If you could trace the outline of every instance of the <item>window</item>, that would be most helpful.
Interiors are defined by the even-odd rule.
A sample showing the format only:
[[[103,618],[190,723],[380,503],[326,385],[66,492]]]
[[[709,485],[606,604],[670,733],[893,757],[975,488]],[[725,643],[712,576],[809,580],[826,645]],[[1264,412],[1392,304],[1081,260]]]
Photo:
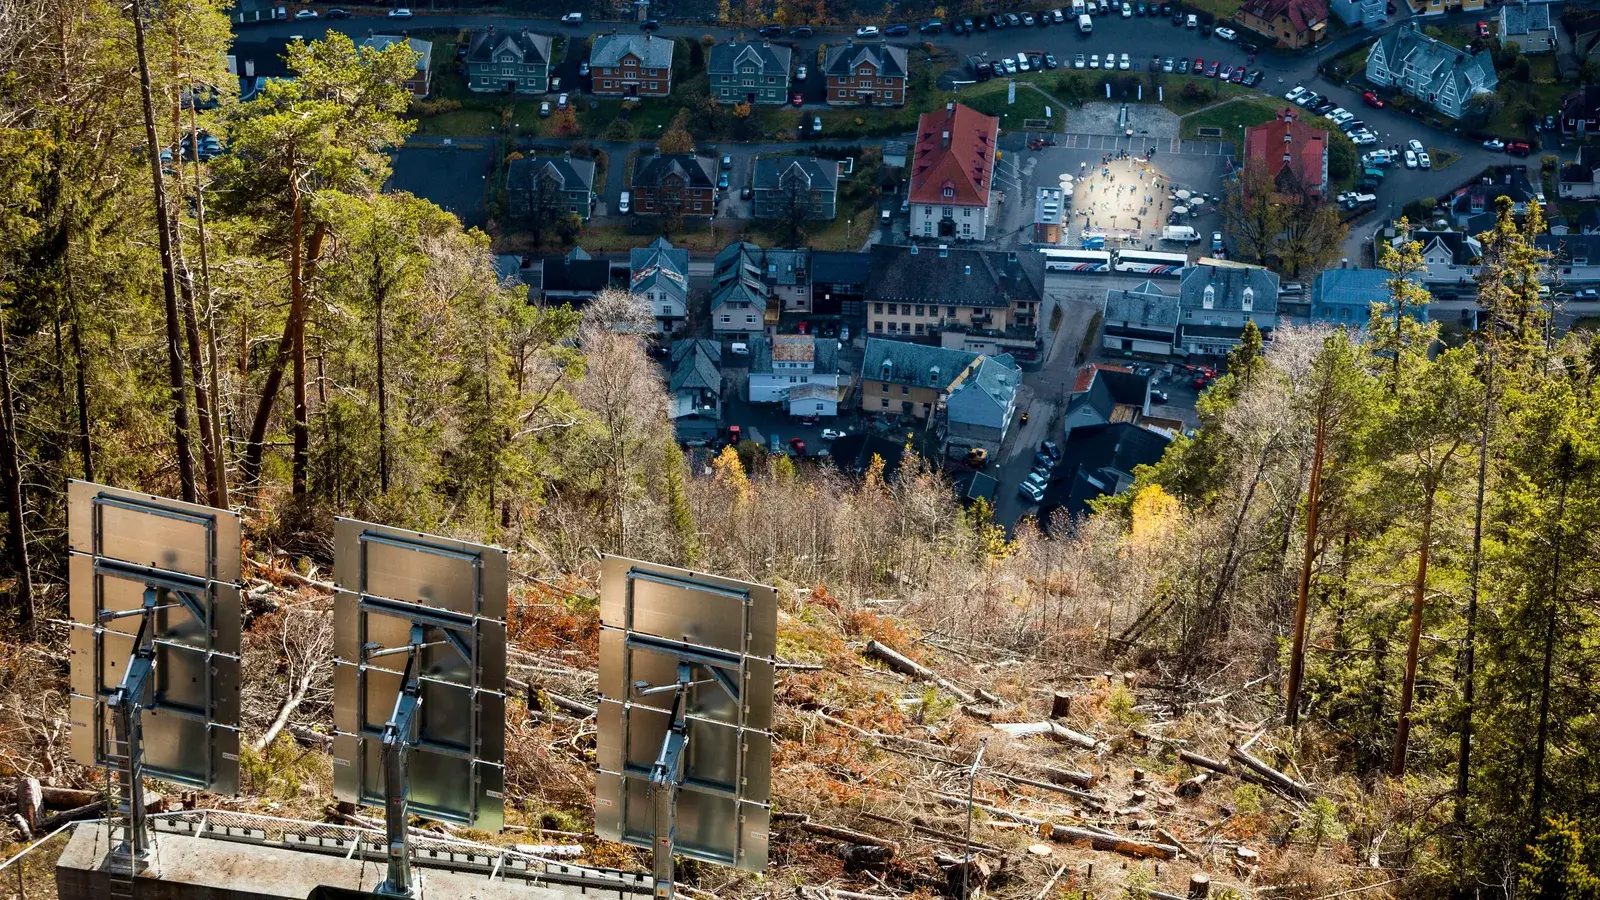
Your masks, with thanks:
[[[874,320],[874,331],[879,333],[883,332],[883,322],[880,320]]]
[[[876,302],[874,305],[874,312],[880,314],[884,313],[884,304],[881,302]]]
[[[931,237],[933,232],[933,223],[931,220],[925,219],[923,223],[924,237]]]
[[[721,315],[720,318],[720,322],[725,325],[731,323],[731,317],[728,315]]]
[[[756,322],[755,316],[751,315],[747,315],[746,320],[747,318],[747,323],[752,325]]]
[[[943,188],[942,195],[946,198],[953,198],[955,194],[954,188],[950,186],[946,186]]]
[[[916,310],[916,315],[920,317],[926,315],[926,309],[925,305],[917,305]]]
[[[658,82],[650,82],[647,87],[651,90],[658,90]]]
[[[672,316],[672,307],[668,304],[662,304],[662,316]]]
[[[946,219],[951,219],[953,216],[952,207],[948,206],[944,206],[942,209],[942,217]]]
[[[502,74],[510,76],[514,74],[514,67],[507,65],[502,67]]]
[[[947,306],[947,316],[952,317],[956,316],[956,307],[952,306]]]
[[[789,376],[789,383],[794,384],[798,383],[798,379],[794,376]]]
[[[915,323],[914,330],[915,334],[920,335],[924,334],[924,327],[923,323]]]
[[[815,411],[819,413],[824,412],[824,404],[821,402],[817,402],[815,405]]]
[[[881,402],[883,408],[887,409],[890,404],[889,398],[883,398]]]
[[[964,237],[971,237],[971,227],[970,223],[962,223],[962,233]]]
[[[902,384],[901,389],[901,395],[909,395],[909,387]]]
[[[925,215],[931,216],[933,213],[933,206],[925,206],[924,211],[925,209]]]
[[[963,218],[970,218],[972,211],[970,207],[966,208],[963,208]]]
[[[890,387],[888,383],[880,383],[879,387],[882,393],[890,393]]]

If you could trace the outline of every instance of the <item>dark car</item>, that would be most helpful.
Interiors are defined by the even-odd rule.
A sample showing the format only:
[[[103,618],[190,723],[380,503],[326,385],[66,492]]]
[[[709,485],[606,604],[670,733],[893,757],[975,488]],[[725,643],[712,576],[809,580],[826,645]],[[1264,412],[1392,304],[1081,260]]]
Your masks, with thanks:
[[[1040,450],[1053,459],[1059,460],[1061,456],[1061,451],[1059,445],[1053,441],[1048,440],[1041,442]]]
[[[1135,5],[1135,15],[1142,17],[1146,15],[1149,10],[1143,0],[1139,0]]]
[[[1000,30],[1007,27],[1007,22],[1005,16],[999,13],[994,13],[989,17],[989,21],[996,30]]]
[[[888,26],[884,32],[886,36],[907,36],[910,32],[910,27],[906,24],[894,24]]]
[[[790,36],[798,38],[807,38],[812,37],[815,33],[813,27],[809,26],[798,26],[790,31]]]
[[[1189,58],[1180,58],[1177,65],[1177,72],[1180,74],[1186,74],[1190,72],[1190,62]]]
[[[328,19],[342,19],[350,17],[350,13],[343,9],[337,8],[334,8],[327,10],[326,15]]]
[[[974,20],[970,18],[963,18],[960,23],[960,26],[965,32],[970,33],[974,30],[975,26]]]
[[[1044,67],[1050,70],[1056,69],[1058,67],[1058,63],[1053,54],[1045,53],[1043,57]]]
[[[1240,45],[1241,50],[1249,54],[1255,54],[1259,52],[1259,46],[1250,42],[1241,42]]]
[[[758,31],[759,35],[766,38],[775,38],[783,36],[783,28],[779,25],[767,25],[761,27]]]
[[[1245,68],[1241,66],[1235,69],[1229,79],[1232,83],[1239,84],[1243,83],[1245,76]]]
[[[1311,107],[1313,113],[1320,115],[1330,111],[1336,108],[1336,104],[1327,99],[1322,99]]]
[[[1170,16],[1172,12],[1172,5],[1169,3],[1162,3],[1159,9],[1159,14],[1164,17],[1166,16]]]
[[[934,19],[924,24],[919,28],[919,32],[925,34],[935,34],[943,32],[943,25],[940,20]]]
[[[1245,76],[1244,84],[1253,88],[1264,80],[1264,72],[1260,70],[1254,70]]]
[[[641,31],[652,32],[657,30],[662,26],[658,19],[648,19],[640,24]]]
[[[951,28],[952,33],[960,35],[969,32],[970,28],[962,21],[959,20],[952,23]]]
[[[989,27],[990,20],[985,17],[980,17],[974,21],[973,30],[977,32],[986,32]]]

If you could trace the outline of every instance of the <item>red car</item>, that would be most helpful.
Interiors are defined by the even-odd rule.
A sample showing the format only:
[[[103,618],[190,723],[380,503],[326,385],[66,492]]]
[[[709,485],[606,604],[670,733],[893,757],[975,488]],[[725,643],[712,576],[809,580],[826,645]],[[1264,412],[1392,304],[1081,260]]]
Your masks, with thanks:
[[[791,100],[792,105],[798,107],[803,104],[803,98],[801,93],[796,93],[792,95]]]
[[[789,442],[794,454],[802,457],[806,455],[806,446],[803,440],[797,437],[792,437]]]
[[[1476,25],[1478,38],[1487,39],[1490,37],[1490,30],[1488,22],[1480,20]]]
[[[1365,104],[1374,108],[1384,108],[1384,101],[1371,91],[1368,91],[1362,94],[1362,99]]]
[[[1243,82],[1246,72],[1245,67],[1242,66],[1235,68],[1229,80],[1234,83],[1238,84]]]
[[[1203,75],[1205,68],[1205,60],[1202,58],[1196,57],[1193,62],[1191,71],[1197,75]]]
[[[1212,62],[1207,72],[1207,77],[1216,77],[1220,67],[1218,62]]]

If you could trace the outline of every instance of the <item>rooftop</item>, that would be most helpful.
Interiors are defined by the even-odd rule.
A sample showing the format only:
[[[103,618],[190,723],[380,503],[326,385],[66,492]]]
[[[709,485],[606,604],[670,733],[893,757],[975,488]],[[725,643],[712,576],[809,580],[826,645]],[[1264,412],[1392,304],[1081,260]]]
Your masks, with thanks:
[[[945,390],[952,384],[958,375],[982,357],[976,353],[900,341],[868,337],[861,370],[863,378],[891,383]]]
[[[672,39],[646,33],[610,33],[596,36],[590,52],[589,62],[593,66],[616,67],[625,56],[631,55],[639,59],[642,66],[649,68],[671,68],[675,44]]]
[[[1042,299],[1044,260],[1039,253],[876,244],[871,249],[871,270],[866,292],[870,300],[895,300],[970,307],[1010,307],[1016,300],[1038,301]]]
[[[914,157],[910,163],[911,173],[910,203],[988,206],[999,125],[998,118],[985,115],[958,103],[950,102],[943,110],[925,113],[919,119]]]

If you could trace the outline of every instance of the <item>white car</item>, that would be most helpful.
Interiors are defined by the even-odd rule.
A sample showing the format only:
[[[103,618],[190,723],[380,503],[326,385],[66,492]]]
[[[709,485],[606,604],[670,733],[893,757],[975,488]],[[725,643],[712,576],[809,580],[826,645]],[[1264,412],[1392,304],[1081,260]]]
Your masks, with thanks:
[[[557,98],[557,107],[561,109],[567,108],[569,101],[569,95],[566,93],[560,93]]]
[[[539,112],[540,117],[547,117],[551,115],[551,105],[548,100],[540,103]]]
[[[880,33],[880,29],[876,26],[860,26],[856,32],[856,37],[863,38],[877,37]]]
[[[1119,70],[1127,70],[1131,68],[1131,61],[1128,53],[1122,53],[1119,60],[1118,66]]]
[[[804,65],[799,65],[796,71],[795,78],[796,81],[804,81],[807,77],[807,67]]]
[[[1097,54],[1091,54],[1089,58],[1088,67],[1091,69],[1100,69],[1100,56]]]
[[[576,12],[570,12],[563,15],[560,20],[563,24],[576,25],[583,23],[584,17],[582,13]]]
[[[1505,147],[1505,142],[1499,139],[1491,139],[1483,142],[1482,146],[1486,149],[1493,151],[1503,151]]]
[[[1291,102],[1297,101],[1308,93],[1307,89],[1302,86],[1297,86],[1284,95],[1284,99]]]
[[[1218,38],[1228,41],[1236,40],[1237,34],[1233,29],[1225,27],[1215,28],[1213,33]]]
[[[812,133],[821,133],[823,126],[822,119],[818,116],[814,116],[812,122]]]
[[[1368,131],[1355,133],[1350,135],[1350,139],[1358,146],[1369,146],[1378,143],[1378,137],[1375,133]]]
[[[1425,152],[1417,153],[1418,164],[1420,168],[1426,170],[1431,169],[1432,165],[1430,156]]]
[[[1307,92],[1295,100],[1294,103],[1302,107],[1311,107],[1321,100],[1320,96],[1314,92]]]
[[[825,441],[830,441],[839,439],[845,437],[847,433],[845,431],[832,429],[824,429],[821,433],[821,439]]]
[[[394,19],[409,19],[413,17],[412,11],[408,8],[396,8],[387,13],[388,17]]]
[[[1424,145],[1418,140],[1412,139],[1408,141],[1407,146],[1411,151],[1418,153],[1424,152]]]
[[[1188,14],[1186,18],[1186,27],[1190,29],[1194,29],[1198,27],[1198,20],[1196,14]]]
[[[1040,503],[1043,498],[1043,491],[1035,487],[1031,484],[1025,482],[1019,486],[1018,492],[1021,497],[1033,503]]]
[[[1123,18],[1131,18],[1133,15],[1133,11],[1132,4],[1126,0],[1121,4],[1121,14]]]
[[[1329,112],[1325,116],[1337,124],[1342,125],[1355,119],[1354,115],[1341,107],[1337,107]]]
[[[1016,60],[1018,70],[1022,72],[1026,72],[1030,70],[1030,65],[1027,58],[1024,54],[1019,54]]]
[[[1082,53],[1077,53],[1074,58],[1073,63],[1073,67],[1076,69],[1082,69],[1086,67],[1086,56]]]
[[[309,9],[303,9],[296,12],[294,16],[295,20],[303,20],[316,19],[319,15],[317,11]]]
[[[1414,169],[1418,167],[1419,163],[1417,152],[1412,149],[1407,149],[1404,156],[1406,169]]]

